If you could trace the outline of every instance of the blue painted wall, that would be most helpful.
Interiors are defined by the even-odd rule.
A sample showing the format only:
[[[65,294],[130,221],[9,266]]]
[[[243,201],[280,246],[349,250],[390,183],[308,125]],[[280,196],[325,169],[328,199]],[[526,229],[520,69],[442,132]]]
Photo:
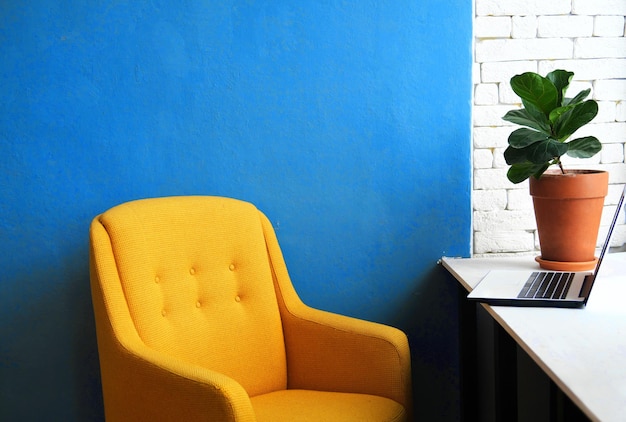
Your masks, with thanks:
[[[231,196],[255,202],[273,221],[296,287],[305,301],[314,306],[399,326],[409,334],[413,355],[417,415],[451,421],[458,417],[458,361],[455,287],[435,264],[440,255],[469,255],[470,236],[471,2],[448,0],[347,1],[337,2],[262,0],[257,1],[163,0],[126,2],[29,0],[0,2],[0,398],[0,420],[36,421],[41,420],[87,421],[103,419],[93,318],[88,283],[88,224],[95,215],[121,202],[150,196],[204,194]]]

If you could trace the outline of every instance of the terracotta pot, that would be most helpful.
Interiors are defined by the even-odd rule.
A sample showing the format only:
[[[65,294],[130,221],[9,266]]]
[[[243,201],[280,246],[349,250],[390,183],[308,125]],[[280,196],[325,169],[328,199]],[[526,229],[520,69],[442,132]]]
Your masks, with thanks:
[[[595,251],[604,201],[608,191],[608,172],[591,170],[571,170],[564,174],[557,170],[546,172],[540,179],[530,178],[530,191],[533,201],[541,251],[541,257],[537,259],[542,267],[552,269],[568,269],[566,263],[572,263],[572,269],[592,269],[595,264]]]

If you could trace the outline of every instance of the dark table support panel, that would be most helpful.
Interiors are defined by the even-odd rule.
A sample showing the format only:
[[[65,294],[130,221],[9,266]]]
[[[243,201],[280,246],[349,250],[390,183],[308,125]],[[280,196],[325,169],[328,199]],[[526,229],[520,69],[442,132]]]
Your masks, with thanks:
[[[553,381],[550,381],[550,421],[555,422],[589,422],[590,420],[560,389]]]
[[[518,420],[517,395],[517,344],[505,330],[500,325],[496,323],[494,329],[495,384],[495,411],[496,421],[504,421],[513,422]]]
[[[476,303],[466,300],[467,292],[464,288],[459,286],[458,292],[459,310],[460,352],[460,413],[462,422],[472,422],[478,420],[478,404],[479,400],[478,395],[477,352],[477,330]]]

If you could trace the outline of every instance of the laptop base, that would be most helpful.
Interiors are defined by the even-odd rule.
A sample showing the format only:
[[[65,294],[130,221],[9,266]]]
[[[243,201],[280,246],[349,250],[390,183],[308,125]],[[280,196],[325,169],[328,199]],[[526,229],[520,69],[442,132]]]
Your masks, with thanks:
[[[468,297],[468,300],[476,302],[485,303],[494,306],[525,307],[540,307],[563,308],[583,308],[585,304],[583,300],[578,301],[564,300],[544,300],[535,298],[526,300],[518,298],[512,299],[500,299],[490,298]]]

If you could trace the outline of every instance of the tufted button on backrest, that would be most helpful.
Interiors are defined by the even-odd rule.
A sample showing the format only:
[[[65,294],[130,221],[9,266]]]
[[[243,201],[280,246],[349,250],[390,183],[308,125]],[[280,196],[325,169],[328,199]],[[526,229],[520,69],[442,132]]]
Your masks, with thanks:
[[[282,327],[259,212],[252,204],[231,199],[214,197],[171,197],[134,201],[113,208],[102,215],[100,220],[109,235],[128,308],[138,333],[147,346],[178,357],[189,362],[217,370],[232,377],[242,384],[251,396],[286,388],[286,362]]]

